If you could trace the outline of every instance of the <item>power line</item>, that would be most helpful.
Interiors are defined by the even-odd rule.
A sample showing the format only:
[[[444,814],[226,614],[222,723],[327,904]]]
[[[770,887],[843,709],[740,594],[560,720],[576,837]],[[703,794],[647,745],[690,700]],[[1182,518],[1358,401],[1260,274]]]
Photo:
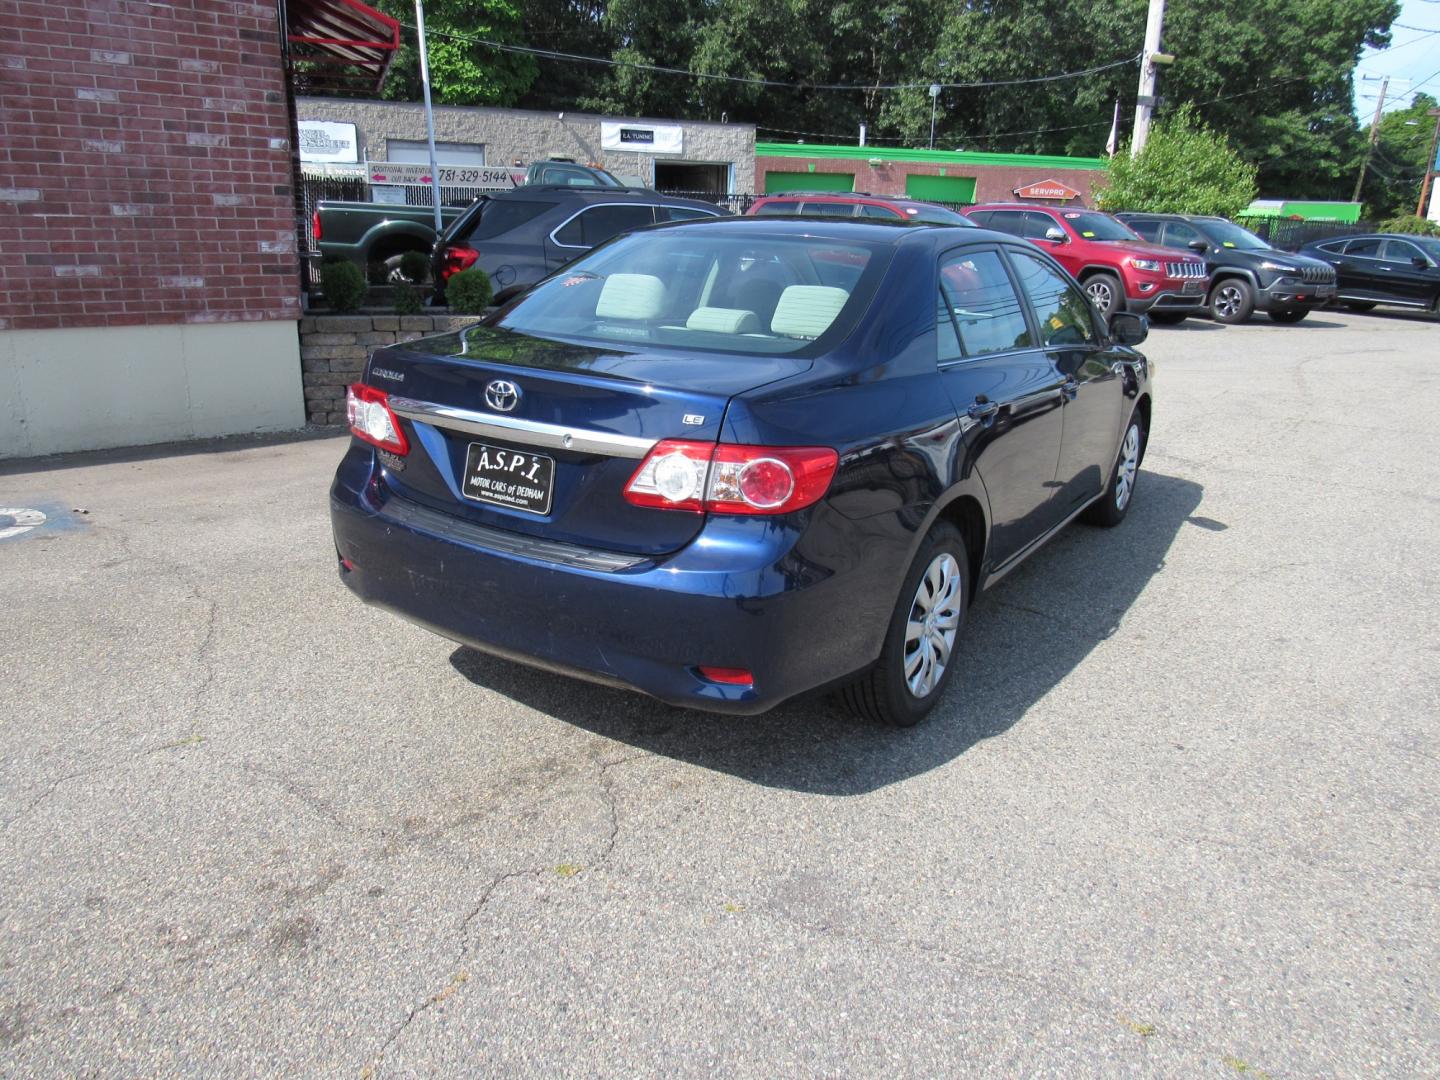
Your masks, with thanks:
[[[500,52],[634,69],[738,84],[800,90],[847,91],[867,91],[917,89],[933,85],[932,81],[894,84],[859,84],[793,83],[777,80],[699,72],[680,68],[591,56],[496,42],[475,36],[433,29],[430,34],[486,47]],[[1082,70],[1029,78],[958,83],[938,83],[943,89],[968,89],[1039,84],[1081,77],[1136,63],[1141,58],[1137,54],[1113,62]],[[400,23],[414,32],[413,24]]]

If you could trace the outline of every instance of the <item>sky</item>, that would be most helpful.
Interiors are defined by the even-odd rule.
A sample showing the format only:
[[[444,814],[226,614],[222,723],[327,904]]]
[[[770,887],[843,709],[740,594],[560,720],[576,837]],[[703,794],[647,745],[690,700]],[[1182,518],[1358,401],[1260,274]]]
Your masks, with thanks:
[[[1391,76],[1384,108],[1386,112],[1409,105],[1416,90],[1440,99],[1440,0],[1403,0],[1400,15],[1392,29],[1390,49],[1380,52],[1367,49],[1361,56],[1355,75],[1356,113],[1363,125],[1367,127],[1374,114],[1383,76]]]

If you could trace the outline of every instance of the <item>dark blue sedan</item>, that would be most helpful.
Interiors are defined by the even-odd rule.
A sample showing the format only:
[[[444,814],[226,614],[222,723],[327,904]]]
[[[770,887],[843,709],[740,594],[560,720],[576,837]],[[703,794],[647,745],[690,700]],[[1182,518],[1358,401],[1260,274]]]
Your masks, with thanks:
[[[1115,526],[1130,508],[1152,415],[1143,318],[1119,313],[1108,327],[1055,260],[1021,240],[979,229],[760,217],[663,225],[626,235],[580,258],[474,328],[376,351],[348,400],[353,439],[332,487],[332,518],[342,580],[362,598],[469,646],[553,671],[641,691],[673,704],[730,713],[758,713],[804,691],[834,685],[866,717],[912,725],[934,706],[955,674],[953,656],[968,604],[1074,518]]]

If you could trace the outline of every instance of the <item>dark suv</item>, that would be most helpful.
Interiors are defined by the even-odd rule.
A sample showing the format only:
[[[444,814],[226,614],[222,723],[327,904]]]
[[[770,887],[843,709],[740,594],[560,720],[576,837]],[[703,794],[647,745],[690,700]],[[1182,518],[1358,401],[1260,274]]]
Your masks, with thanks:
[[[783,194],[763,196],[754,203],[746,214],[760,216],[787,215],[814,215],[883,220],[903,220],[927,224],[973,227],[974,223],[955,211],[940,206],[911,199],[871,195],[863,192],[788,192]]]
[[[1256,310],[1265,311],[1275,323],[1296,323],[1312,309],[1332,301],[1336,292],[1336,271],[1323,261],[1275,249],[1259,237],[1240,226],[1220,217],[1172,214],[1122,213],[1115,215],[1148,240],[1168,248],[1193,251],[1205,257],[1212,284],[1207,302],[1212,318],[1221,323],[1243,323]]]
[[[529,185],[481,197],[453,222],[435,243],[432,253],[432,279],[435,284],[435,303],[443,303],[446,280],[456,272],[474,267],[485,270],[492,282],[497,301],[506,301],[594,246],[643,225],[726,214],[720,207],[703,201],[670,197],[649,189],[582,187],[562,185]]]

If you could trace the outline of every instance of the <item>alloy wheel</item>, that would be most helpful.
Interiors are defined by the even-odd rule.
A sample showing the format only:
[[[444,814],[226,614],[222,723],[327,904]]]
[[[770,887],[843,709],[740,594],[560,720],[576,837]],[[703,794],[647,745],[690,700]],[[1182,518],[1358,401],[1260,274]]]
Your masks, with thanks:
[[[932,561],[918,584],[906,625],[904,651],[904,675],[911,695],[917,699],[926,697],[939,685],[950,659],[959,626],[963,593],[960,565],[952,554],[942,551]]]
[[[1096,278],[1086,285],[1086,293],[1097,308],[1103,313],[1108,313],[1114,301],[1114,294],[1110,283],[1102,278]]]
[[[1140,430],[1138,424],[1132,424],[1127,431],[1122,445],[1115,486],[1115,503],[1117,509],[1123,510],[1127,505],[1133,489],[1138,468],[1140,449]]]
[[[1236,317],[1243,307],[1243,296],[1240,290],[1234,285],[1227,284],[1222,286],[1216,291],[1212,305],[1214,314],[1224,319],[1228,319]]]

